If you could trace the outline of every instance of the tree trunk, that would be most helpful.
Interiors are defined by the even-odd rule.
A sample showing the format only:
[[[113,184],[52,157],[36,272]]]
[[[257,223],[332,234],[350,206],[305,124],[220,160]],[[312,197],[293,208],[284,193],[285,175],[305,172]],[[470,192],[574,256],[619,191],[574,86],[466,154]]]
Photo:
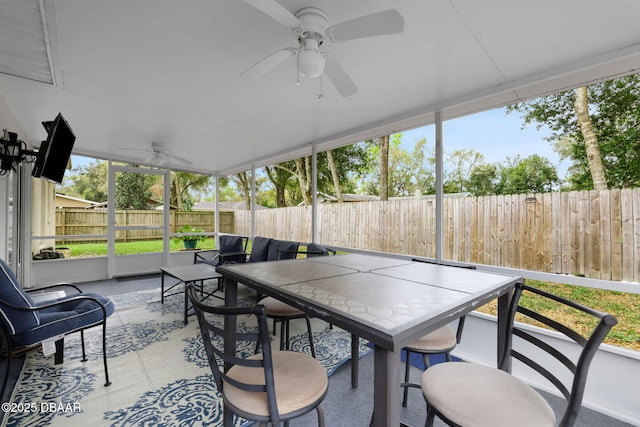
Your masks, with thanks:
[[[311,205],[311,195],[310,184],[311,180],[309,179],[310,167],[310,157],[306,156],[303,164],[302,159],[297,159],[294,161],[296,166],[297,171],[296,175],[297,175],[301,190],[301,192],[305,205]]]
[[[177,210],[182,210],[182,198],[180,184],[178,175],[174,172],[171,172],[171,174],[173,185],[173,192],[174,202]],[[169,204],[171,207],[171,201],[170,199]]]
[[[334,186],[337,200],[339,203],[343,203],[343,198],[340,186],[339,177],[338,175],[334,157],[331,149],[326,152],[327,156],[328,162],[330,168]]]
[[[380,151],[380,200],[384,201],[388,201],[389,189],[389,136],[387,135],[382,137],[378,138],[379,147]]]
[[[594,187],[595,190],[607,190],[607,184],[598,141],[588,110],[588,94],[587,87],[580,87],[575,90],[576,97],[574,104],[574,108],[576,112],[577,121],[585,143],[587,159],[591,174]]]
[[[276,165],[272,168],[266,165],[265,170],[269,179],[274,186],[276,191],[276,207],[286,207],[286,182],[290,173],[289,171],[283,168],[278,167],[278,165]]]
[[[246,172],[241,172],[236,175],[240,184],[240,189],[244,196],[247,210],[251,210],[251,200],[250,183],[248,175]]]

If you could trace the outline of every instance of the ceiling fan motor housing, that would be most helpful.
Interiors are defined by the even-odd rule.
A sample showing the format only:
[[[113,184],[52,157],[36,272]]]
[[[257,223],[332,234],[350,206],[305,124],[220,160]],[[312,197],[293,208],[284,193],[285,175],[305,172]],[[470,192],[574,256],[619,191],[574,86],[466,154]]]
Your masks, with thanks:
[[[301,23],[302,32],[301,39],[305,39],[310,38],[316,40],[320,43],[324,40],[324,35],[329,25],[328,22],[328,17],[322,10],[315,8],[304,8],[297,12],[295,16]]]

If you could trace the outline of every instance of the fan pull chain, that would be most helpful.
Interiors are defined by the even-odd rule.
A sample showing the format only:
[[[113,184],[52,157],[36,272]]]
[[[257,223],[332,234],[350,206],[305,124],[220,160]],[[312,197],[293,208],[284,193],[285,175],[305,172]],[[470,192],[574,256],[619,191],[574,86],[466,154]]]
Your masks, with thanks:
[[[298,51],[297,55],[296,53],[297,72],[297,77],[296,86],[300,86],[300,52],[301,48],[299,48]]]
[[[317,96],[318,99],[322,99],[324,97],[323,88],[323,80],[324,74],[323,72],[320,76],[319,80],[320,82],[320,92]]]

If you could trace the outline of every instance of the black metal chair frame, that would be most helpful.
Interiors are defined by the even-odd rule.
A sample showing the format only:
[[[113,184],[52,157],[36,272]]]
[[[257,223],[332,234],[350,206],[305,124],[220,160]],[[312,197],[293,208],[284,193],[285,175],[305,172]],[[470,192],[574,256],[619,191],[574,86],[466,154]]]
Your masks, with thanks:
[[[509,310],[509,320],[507,324],[507,339],[503,352],[499,369],[510,373],[512,357],[520,361],[534,370],[545,378],[555,386],[567,401],[567,405],[559,425],[561,427],[570,427],[575,424],[581,405],[585,388],[589,366],[600,345],[612,327],[617,324],[617,320],[613,315],[601,312],[553,294],[519,283],[516,287]],[[597,323],[588,336],[583,335],[569,326],[520,305],[520,299],[523,291],[535,294],[564,305],[597,319]],[[543,324],[549,328],[562,334],[582,347],[580,354],[576,363],[548,343],[534,336],[525,328],[515,322],[516,312],[520,314]],[[559,366],[563,366],[574,376],[570,385],[566,384],[547,367],[513,348],[513,335],[538,348],[557,361]],[[437,408],[427,402],[427,426],[432,426],[435,415],[451,426],[457,426],[439,412]]]
[[[286,426],[288,420],[305,414],[315,408],[318,414],[319,425],[324,425],[324,414],[320,403],[326,394],[318,402],[314,402],[297,411],[287,414],[286,420],[279,414],[276,402],[274,376],[272,364],[272,351],[264,305],[258,305],[251,307],[216,307],[203,304],[197,297],[195,287],[188,285],[188,294],[197,316],[207,355],[209,365],[212,371],[217,388],[223,397],[224,405],[235,414],[249,420],[276,425],[284,421]],[[231,405],[225,398],[224,387],[225,382],[245,391],[266,393],[270,416],[267,418],[246,412],[241,409]],[[257,319],[258,325],[257,331],[243,332],[236,331],[229,337],[225,335],[224,329],[206,318],[205,313],[223,316],[224,320],[223,324],[230,318],[251,315]],[[240,342],[255,342],[256,354],[262,348],[262,359],[248,359],[224,352],[224,340],[219,341],[221,346],[215,346],[211,336],[220,336]],[[265,373],[265,385],[250,385],[239,382],[226,374],[229,368],[235,365],[258,368],[263,368]],[[221,369],[219,361],[226,367]]]
[[[236,236],[241,238],[243,242],[242,244],[243,248],[243,252],[227,252],[223,253],[218,249],[210,249],[202,250],[194,252],[194,264],[200,262],[205,262],[209,263],[212,261],[217,259],[219,263],[233,263],[235,258],[242,258],[242,254],[246,256],[246,250],[248,243],[248,237],[244,236]]]

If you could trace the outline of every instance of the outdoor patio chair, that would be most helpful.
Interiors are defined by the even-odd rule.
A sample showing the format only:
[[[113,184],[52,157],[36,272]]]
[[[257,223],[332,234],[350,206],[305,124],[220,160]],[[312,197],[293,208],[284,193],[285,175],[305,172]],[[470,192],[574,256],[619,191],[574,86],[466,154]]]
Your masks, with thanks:
[[[24,291],[19,284],[13,271],[5,261],[0,258],[0,322],[8,344],[6,372],[2,388],[2,395],[6,386],[10,365],[11,355],[18,349],[28,347],[51,340],[55,340],[55,363],[63,363],[64,335],[80,331],[82,350],[82,361],[87,361],[84,338],[84,330],[96,326],[102,326],[102,346],[105,375],[105,387],[110,385],[107,362],[106,345],[106,320],[114,311],[114,305],[110,299],[93,293],[84,293],[76,286],[65,283]],[[37,303],[30,297],[30,293],[62,287],[73,289],[73,294],[58,298]]]
[[[249,255],[246,251],[246,244],[243,250],[225,253],[220,255],[221,263],[226,263],[226,259],[229,258],[234,260],[234,262],[260,262],[268,260],[270,242],[274,239],[256,236],[252,240],[251,252]]]
[[[247,259],[245,254],[248,240],[248,238],[244,236],[234,235],[219,235],[219,249],[198,251],[194,253],[194,264],[199,263],[206,263],[215,267],[216,266],[221,263],[236,263],[243,262]]]
[[[554,411],[542,396],[527,384],[510,374],[512,357],[531,368],[555,386],[568,402],[558,426],[569,427],[575,424],[581,405],[590,364],[600,345],[612,327],[617,324],[617,319],[612,315],[600,312],[563,298],[520,283],[516,288],[509,311],[509,320],[506,327],[507,341],[502,355],[499,369],[473,363],[455,362],[438,364],[426,370],[421,379],[421,387],[427,403],[427,426],[432,426],[435,415],[452,426],[481,426],[494,427],[511,426],[532,427],[557,426]],[[517,312],[519,322],[525,319],[533,321],[559,333],[555,335],[546,331],[536,337],[533,333],[535,327],[515,322]],[[580,316],[581,324],[596,325],[585,332],[578,331],[567,311]],[[549,307],[544,314],[525,307],[535,300],[539,307]],[[568,352],[566,338],[582,347],[579,352]],[[529,299],[526,304],[522,304],[521,297],[525,293]],[[553,345],[560,339],[561,347]]]
[[[409,384],[410,369],[411,365],[410,360],[412,354],[422,354],[426,370],[430,367],[430,362],[429,355],[444,354],[447,362],[451,362],[451,353],[460,342],[462,336],[465,320],[464,316],[458,320],[457,328],[454,330],[451,326],[446,325],[430,333],[425,335],[403,348],[406,352],[405,373],[404,382],[402,385],[404,389],[402,406],[407,407]],[[475,265],[452,263],[445,263],[441,262],[441,264],[454,266],[459,268],[476,269]],[[434,261],[423,259],[413,259],[414,262],[437,263]]]
[[[269,423],[275,425],[303,415],[314,409],[317,413],[319,426],[324,426],[324,415],[321,404],[327,393],[328,387],[328,378],[325,368],[313,358],[303,353],[287,351],[272,351],[264,306],[260,305],[252,307],[213,307],[199,302],[194,286],[189,286],[188,294],[197,316],[209,364],[218,390],[222,396],[228,418],[228,411],[247,420],[256,421],[265,426]],[[232,321],[246,323],[248,314],[257,320],[257,330],[244,331],[239,329],[227,336],[222,325]],[[230,352],[225,350],[224,345],[229,340],[235,340],[237,351]],[[255,348],[262,348],[262,353],[254,354]]]
[[[446,325],[430,333],[425,335],[403,348],[406,353],[403,400],[402,405],[407,408],[408,397],[410,370],[411,365],[410,360],[412,354],[418,354],[422,355],[426,370],[430,367],[430,363],[429,356],[435,354],[444,354],[447,362],[451,362],[451,352],[460,342],[466,317],[462,316],[458,321],[458,325],[455,331],[451,326]]]

